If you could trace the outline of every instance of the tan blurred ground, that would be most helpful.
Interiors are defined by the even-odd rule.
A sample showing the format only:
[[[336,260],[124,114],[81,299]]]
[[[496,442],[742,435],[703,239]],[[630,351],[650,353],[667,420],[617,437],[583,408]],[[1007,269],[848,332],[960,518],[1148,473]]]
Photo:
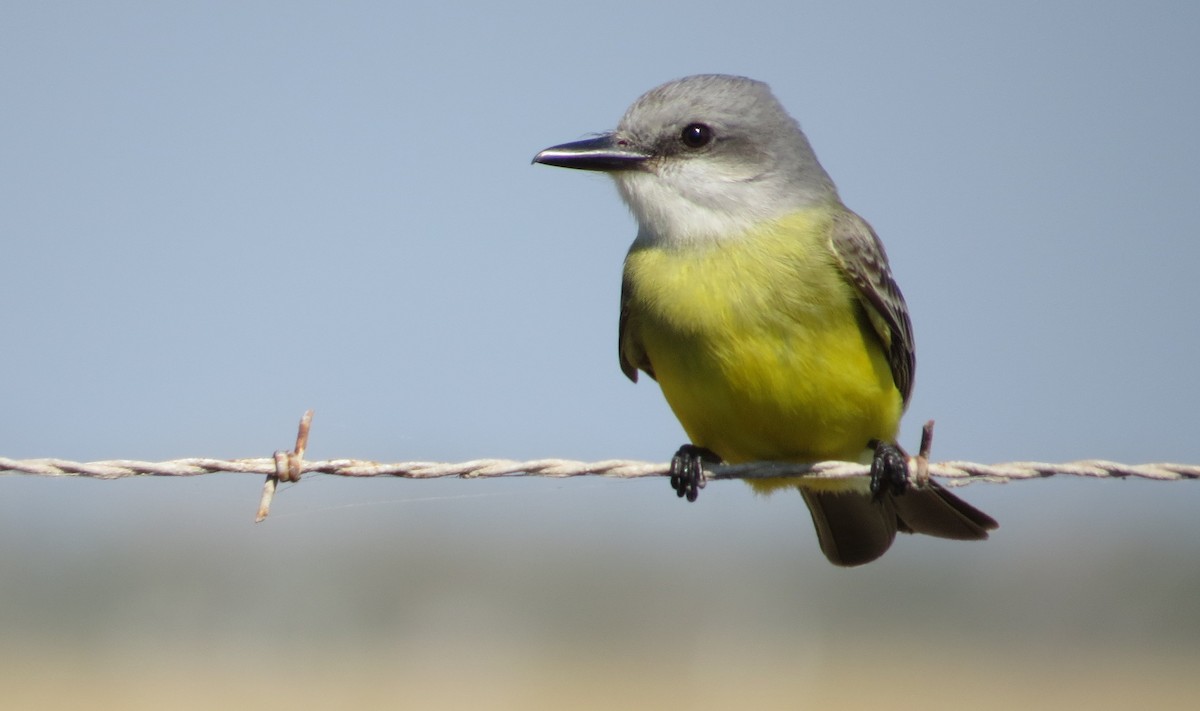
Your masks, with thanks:
[[[24,657],[4,659],[4,708],[105,710],[250,708],[263,709],[395,708],[496,709],[720,709],[724,708],[927,709],[1193,709],[1200,698],[1197,657],[1131,654],[1128,659],[1081,650],[1041,655],[1015,650],[981,656],[969,648],[914,649],[897,659],[894,649],[868,643],[846,646],[835,659],[804,662],[787,658],[786,650],[753,650],[753,640],[729,640],[728,655],[714,648],[709,658],[696,660],[688,649],[677,648],[678,657],[650,658],[635,650],[627,656],[604,658],[580,649],[549,654],[525,647],[510,648],[466,638],[452,648],[436,642],[421,649],[375,650],[369,655],[289,660],[284,649],[273,659],[251,659],[240,649],[171,650],[113,649],[106,660],[83,660],[36,650]]]
[[[1200,709],[1200,539],[1191,484],[1080,483],[971,487],[964,495],[1002,520],[992,542],[967,544],[906,537],[880,562],[855,570],[834,569],[821,558],[798,498],[757,499],[735,484],[713,484],[698,504],[685,506],[651,483],[451,482],[437,486],[308,481],[283,493],[266,525],[251,525],[259,483],[217,478],[200,482],[0,482],[0,709],[599,709]]]

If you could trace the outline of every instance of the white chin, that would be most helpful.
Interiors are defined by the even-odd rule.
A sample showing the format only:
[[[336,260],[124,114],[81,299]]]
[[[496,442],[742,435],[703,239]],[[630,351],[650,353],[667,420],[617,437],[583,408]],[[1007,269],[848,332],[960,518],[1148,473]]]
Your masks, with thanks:
[[[685,194],[654,173],[628,172],[613,175],[622,198],[631,210],[639,224],[639,241],[660,244],[688,244],[719,241],[736,238],[752,226],[758,216],[712,203],[700,194]]]

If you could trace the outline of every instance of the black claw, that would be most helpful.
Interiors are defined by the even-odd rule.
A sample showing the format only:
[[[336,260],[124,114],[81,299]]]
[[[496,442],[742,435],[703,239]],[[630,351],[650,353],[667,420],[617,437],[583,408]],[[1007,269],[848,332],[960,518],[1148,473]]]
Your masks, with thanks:
[[[713,464],[720,463],[720,457],[710,450],[688,444],[682,446],[671,459],[670,478],[672,488],[679,497],[686,497],[689,502],[693,502],[698,498],[699,489],[705,488],[706,480],[703,469],[705,463]]]
[[[873,440],[867,445],[874,448],[874,456],[871,467],[870,490],[874,500],[878,501],[888,494],[901,494],[905,492],[909,484],[908,459],[906,454],[897,444]]]

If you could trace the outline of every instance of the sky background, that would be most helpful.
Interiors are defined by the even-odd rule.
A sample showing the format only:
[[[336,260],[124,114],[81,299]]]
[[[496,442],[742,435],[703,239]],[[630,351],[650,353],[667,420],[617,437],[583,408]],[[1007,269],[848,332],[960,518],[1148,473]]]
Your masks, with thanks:
[[[645,89],[700,71],[764,79],[801,123],[847,204],[871,222],[884,241],[913,316],[919,367],[901,442],[915,448],[922,421],[937,420],[934,459],[1199,461],[1196,266],[1200,261],[1199,5],[1184,2],[840,3],[616,3],[519,2],[475,9],[443,3],[3,3],[0,15],[0,457],[86,460],[260,457],[290,446],[301,413],[316,409],[308,458],[457,461],[481,457],[666,460],[684,437],[652,381],[631,385],[617,368],[616,339],[621,261],[636,228],[606,177],[529,165],[538,149],[609,129]],[[987,544],[904,538],[881,561],[850,572],[825,564],[799,496],[757,497],[737,481],[711,484],[693,506],[677,501],[664,481],[355,481],[316,476],[282,491],[266,524],[253,525],[261,478],[231,475],[110,482],[0,477],[0,680],[12,708],[207,708],[235,701],[264,708],[489,707],[826,707],[1004,708],[1186,706],[1200,694],[1200,483],[1053,481],[971,486],[959,493],[1002,522]]]

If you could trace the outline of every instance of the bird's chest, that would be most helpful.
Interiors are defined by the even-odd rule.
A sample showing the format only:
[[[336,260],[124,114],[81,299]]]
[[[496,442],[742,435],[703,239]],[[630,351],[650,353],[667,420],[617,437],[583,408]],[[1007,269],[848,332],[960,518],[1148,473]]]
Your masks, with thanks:
[[[732,245],[719,245],[687,250],[647,249],[633,251],[627,258],[625,276],[630,293],[626,307],[637,317],[642,335],[667,347],[673,342],[691,349],[714,354],[747,346],[769,344],[789,351],[791,346],[814,345],[829,335],[857,326],[857,302],[851,286],[844,280],[830,252],[815,240],[782,240],[765,237]]]
[[[835,456],[862,446],[864,430],[887,436],[898,420],[899,402],[887,363],[851,288],[827,253],[817,249],[771,249],[769,245],[756,250],[745,247],[694,255],[630,253],[625,274],[630,292],[628,307],[635,337],[651,365],[667,400],[694,442],[713,449],[727,459]]]

